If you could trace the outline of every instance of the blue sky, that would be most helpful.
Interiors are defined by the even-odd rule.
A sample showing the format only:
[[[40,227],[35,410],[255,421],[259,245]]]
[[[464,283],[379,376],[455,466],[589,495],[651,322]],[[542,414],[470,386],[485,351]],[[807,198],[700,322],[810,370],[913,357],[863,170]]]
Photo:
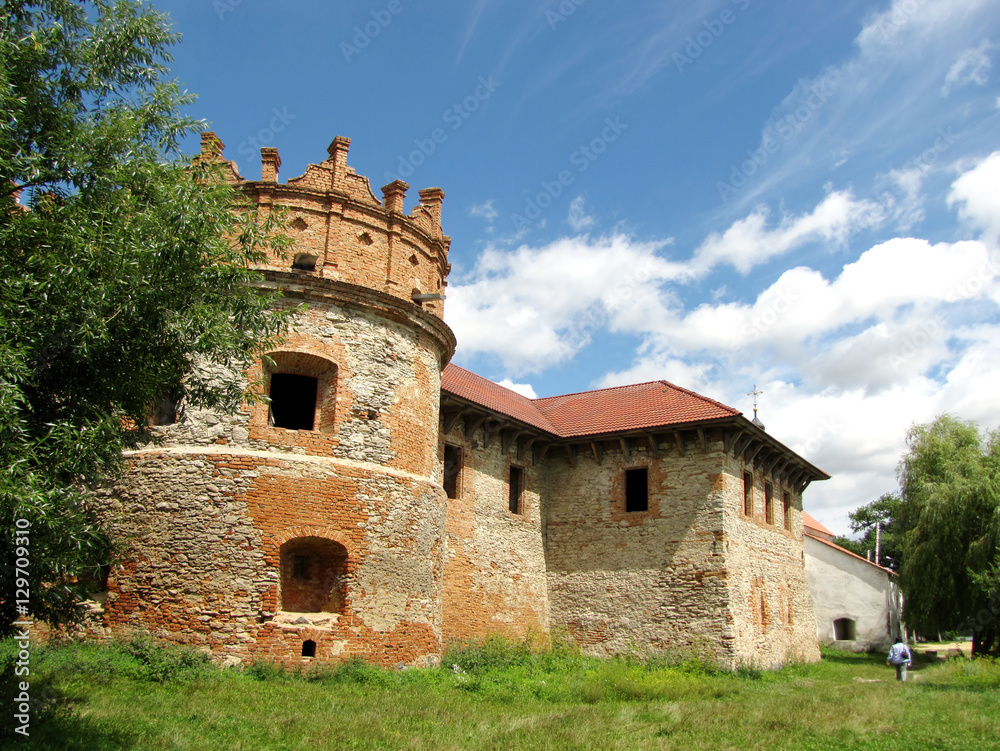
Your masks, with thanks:
[[[661,377],[752,413],[749,390],[758,385],[761,417],[771,433],[835,477],[806,491],[805,508],[837,532],[847,532],[846,512],[896,487],[895,471],[908,427],[947,411],[991,429],[1000,425],[996,375],[1000,367],[1000,6],[987,0],[795,1],[732,0],[606,3],[588,0],[371,1],[161,0],[184,41],[174,49],[174,75],[200,98],[189,112],[210,122],[247,178],[260,177],[259,146],[278,146],[285,180],[322,160],[335,134],[352,138],[349,163],[377,189],[399,176],[411,184],[408,206],[422,187],[444,188],[444,230],[453,237],[446,317],[460,339],[455,363],[539,397]]]

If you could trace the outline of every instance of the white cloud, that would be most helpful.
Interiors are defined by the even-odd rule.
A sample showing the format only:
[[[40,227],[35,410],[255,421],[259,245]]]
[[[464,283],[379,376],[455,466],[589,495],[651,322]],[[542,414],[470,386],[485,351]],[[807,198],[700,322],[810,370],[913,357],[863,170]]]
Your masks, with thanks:
[[[502,386],[530,399],[537,399],[538,397],[533,387],[529,384],[514,383],[511,379],[505,379],[498,382],[498,385]]]
[[[594,218],[586,213],[584,209],[584,196],[578,196],[571,201],[567,220],[574,231],[579,232],[589,227],[594,224]]]
[[[890,170],[887,174],[876,177],[876,188],[879,201],[898,229],[907,230],[923,221],[925,215],[922,189],[924,181],[931,168],[928,164],[909,163],[898,169]]]
[[[472,205],[469,210],[470,215],[484,218],[491,223],[499,216],[498,211],[494,208],[494,199],[490,199],[481,204]]]
[[[479,257],[469,277],[450,283],[446,319],[455,331],[463,353],[490,353],[500,357],[510,373],[538,372],[566,360],[589,343],[593,333],[604,329],[619,330],[633,326],[636,320],[653,320],[665,315],[664,301],[670,297],[659,289],[663,282],[685,273],[682,266],[665,260],[658,252],[670,242],[640,242],[621,234],[596,238],[584,237],[561,238],[539,249],[524,245],[510,252],[489,246]]]
[[[970,225],[983,231],[985,239],[995,247],[1000,236],[1000,157],[1000,151],[996,151],[983,160],[978,165],[962,174],[954,182],[947,199],[949,206],[957,205],[960,217]]]
[[[883,210],[871,201],[856,201],[849,191],[831,192],[810,214],[783,217],[776,228],[768,229],[767,224],[769,211],[761,206],[744,218],[736,221],[723,233],[712,233],[695,252],[691,266],[694,274],[701,276],[719,264],[729,264],[745,275],[756,265],[789,252],[809,242],[820,241],[833,246],[842,245],[852,232],[880,221]]]
[[[847,532],[846,513],[896,487],[895,469],[909,426],[948,411],[990,427],[1000,424],[1000,401],[991,398],[1000,366],[1000,258],[993,244],[1000,230],[1000,151],[966,165],[951,186],[947,200],[966,224],[968,239],[933,243],[920,237],[895,237],[873,245],[833,276],[807,266],[788,268],[751,300],[725,301],[726,266],[745,271],[812,241],[835,247],[879,213],[847,192],[830,192],[812,211],[782,218],[769,227],[767,211],[759,209],[706,239],[687,260],[668,260],[662,252],[667,243],[644,243],[624,235],[563,238],[544,247],[503,252],[493,248],[483,255],[467,280],[451,286],[449,318],[465,350],[496,354],[511,372],[539,371],[569,359],[599,333],[626,333],[641,339],[630,366],[602,375],[595,387],[665,379],[750,412],[747,393],[755,382],[764,392],[760,414],[770,433],[834,476],[832,481],[814,484],[806,494],[807,509],[837,532]],[[894,176],[914,194],[920,192],[925,171]],[[704,284],[706,291],[699,305],[686,304],[687,293]]]
[[[991,65],[991,59],[988,53],[992,46],[989,40],[984,40],[978,47],[966,49],[958,57],[947,73],[942,91],[942,96],[946,97],[955,89],[974,83],[980,86],[985,86],[988,81],[988,72]]]

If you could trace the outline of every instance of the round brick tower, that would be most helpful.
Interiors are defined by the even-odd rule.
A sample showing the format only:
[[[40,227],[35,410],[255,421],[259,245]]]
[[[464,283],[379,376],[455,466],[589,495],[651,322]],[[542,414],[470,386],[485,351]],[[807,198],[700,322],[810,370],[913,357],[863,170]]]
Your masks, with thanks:
[[[142,627],[165,639],[204,646],[229,659],[263,658],[291,662],[361,657],[385,664],[424,664],[440,655],[446,502],[439,460],[439,404],[442,369],[454,350],[454,336],[442,319],[449,241],[441,229],[441,189],[420,190],[420,202],[408,216],[402,212],[407,184],[399,180],[384,187],[382,202],[373,195],[367,180],[346,165],[349,138],[335,137],[326,160],[286,183],[276,182],[280,161],[276,148],[262,148],[262,180],[247,182],[223,156],[223,145],[214,134],[205,133],[200,158],[227,164],[232,181],[264,210],[280,205],[286,210],[295,248],[288,258],[273,258],[264,269],[267,284],[283,290],[282,306],[303,306],[283,344],[246,375],[261,382],[269,400],[230,417],[187,408],[174,424],[158,427],[164,443],[130,455],[128,472],[107,497],[108,518],[128,547],[127,563],[111,576],[102,619],[107,632]]]

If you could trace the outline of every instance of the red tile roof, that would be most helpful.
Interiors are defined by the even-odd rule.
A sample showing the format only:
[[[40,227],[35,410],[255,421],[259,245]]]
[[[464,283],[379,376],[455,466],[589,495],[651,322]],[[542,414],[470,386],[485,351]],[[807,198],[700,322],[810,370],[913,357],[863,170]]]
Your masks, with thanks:
[[[555,427],[535,405],[534,401],[524,396],[458,366],[449,363],[443,371],[442,382],[442,389],[459,397],[483,406],[492,411],[509,416],[519,421],[553,434],[559,434]]]
[[[563,438],[594,435],[735,417],[741,415],[739,411],[665,381],[657,381],[532,400],[450,363],[444,370],[442,387],[445,391]]]
[[[539,399],[534,402],[556,427],[562,437],[591,435],[735,417],[742,413],[736,410],[665,381],[655,381],[644,383]]]
[[[834,533],[819,522],[807,512],[803,511],[803,522],[804,530],[814,536],[823,538],[832,541],[835,537]]]

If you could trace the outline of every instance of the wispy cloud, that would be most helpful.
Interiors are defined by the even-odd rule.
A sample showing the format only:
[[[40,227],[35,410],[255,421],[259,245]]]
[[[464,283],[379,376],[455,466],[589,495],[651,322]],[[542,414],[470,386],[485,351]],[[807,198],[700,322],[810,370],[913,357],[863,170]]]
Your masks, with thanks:
[[[954,78],[952,89],[965,79],[977,83],[985,74],[983,58],[990,46],[968,50],[968,37],[1000,30],[1000,18],[989,0],[895,0],[888,10],[870,17],[856,38],[854,55],[798,82],[765,122],[758,149],[775,142],[781,147],[771,153],[765,166],[756,172],[721,215],[744,211],[762,201],[793,193],[795,188],[837,168],[865,182],[873,178],[871,166],[922,151],[942,126],[958,129],[972,110],[940,107],[940,90],[950,73]],[[985,94],[992,102],[996,92]]]
[[[984,87],[988,81],[990,68],[992,63],[989,53],[993,46],[988,40],[984,40],[978,47],[968,49],[962,52],[949,70],[945,78],[945,84],[942,88],[942,96],[947,97],[953,90],[969,84],[976,84]]]
[[[494,199],[490,199],[482,203],[474,205],[469,208],[469,215],[483,218],[491,223],[500,215],[494,206]]]
[[[584,208],[585,200],[583,196],[578,196],[571,201],[567,220],[574,231],[579,232],[593,225],[595,221],[593,217],[587,214]]]

